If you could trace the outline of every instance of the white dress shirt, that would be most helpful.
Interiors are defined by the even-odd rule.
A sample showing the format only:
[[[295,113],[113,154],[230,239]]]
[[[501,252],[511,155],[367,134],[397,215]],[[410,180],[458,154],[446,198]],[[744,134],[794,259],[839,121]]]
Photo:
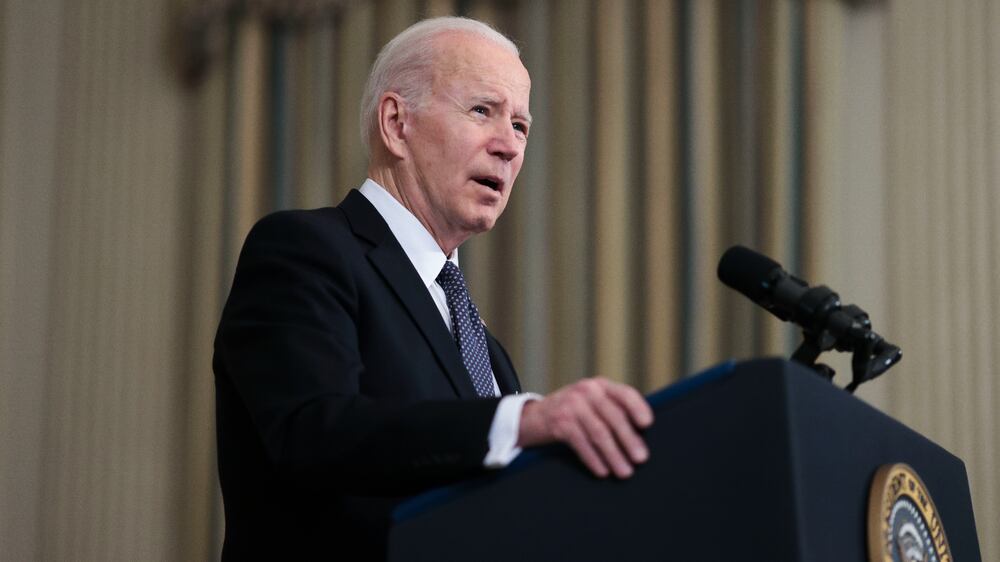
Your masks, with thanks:
[[[458,249],[454,251],[450,257],[445,254],[429,232],[412,213],[375,181],[367,179],[359,189],[383,218],[413,265],[437,307],[446,326],[451,332],[451,316],[444,290],[435,280],[448,259],[458,266]],[[522,450],[517,445],[520,417],[525,403],[529,400],[540,399],[540,395],[532,393],[522,393],[501,398],[491,425],[488,437],[489,448],[483,464],[491,468],[502,468],[514,460]],[[494,395],[500,396],[499,388],[494,377],[493,381]]]

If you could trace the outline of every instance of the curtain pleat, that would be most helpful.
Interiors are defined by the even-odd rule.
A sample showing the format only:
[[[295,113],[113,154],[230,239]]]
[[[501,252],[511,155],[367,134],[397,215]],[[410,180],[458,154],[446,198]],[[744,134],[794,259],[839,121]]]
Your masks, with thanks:
[[[718,106],[712,110],[718,115],[718,140],[717,189],[719,198],[717,204],[719,247],[724,248],[736,243],[760,249],[759,222],[758,172],[760,145],[757,141],[759,101],[759,47],[758,4],[754,2],[724,2],[719,4],[718,21],[719,31]],[[720,325],[718,350],[736,357],[752,357],[760,341],[757,331],[748,330],[757,311],[742,305],[744,297],[732,291],[723,291],[719,297],[718,310],[724,310],[728,321]],[[722,250],[716,250],[711,257],[717,259]]]
[[[760,22],[760,95],[761,101],[759,125],[759,173],[757,222],[760,250],[793,270],[797,269],[794,246],[798,233],[796,217],[796,176],[798,108],[796,104],[801,99],[795,66],[798,59],[795,53],[799,47],[795,41],[796,16],[799,6],[797,0],[772,0],[762,4]],[[753,329],[759,340],[759,353],[767,355],[783,354],[787,351],[793,333],[789,326],[775,321],[768,315],[758,313]]]
[[[377,50],[415,21],[417,20],[418,8],[418,0],[375,0],[374,36],[375,40],[374,47]]]
[[[455,15],[456,11],[455,5],[458,0],[424,0],[424,5],[425,5],[423,13],[426,18],[451,15]]]
[[[644,24],[642,54],[644,65],[641,71],[645,78],[643,95],[645,123],[642,133],[644,189],[641,206],[643,226],[640,244],[641,250],[639,313],[640,327],[633,331],[641,341],[644,360],[637,375],[648,389],[660,387],[675,379],[680,371],[681,341],[680,305],[681,283],[677,274],[683,255],[681,232],[678,162],[680,151],[677,131],[678,85],[678,3],[668,0],[648,0],[641,15]]]
[[[236,23],[234,62],[235,70],[230,95],[234,110],[234,119],[232,123],[231,152],[232,161],[228,164],[233,173],[227,189],[229,196],[227,202],[233,215],[228,237],[231,242],[238,244],[256,221],[267,210],[274,207],[273,189],[267,180],[271,157],[267,155],[269,130],[268,95],[268,40],[266,24],[257,18],[246,18]],[[235,256],[229,256],[230,261],[235,266]]]
[[[348,5],[339,17],[335,35],[336,50],[332,55],[335,59],[336,68],[334,102],[336,115],[335,120],[334,174],[333,199],[337,203],[353,188],[359,187],[366,176],[367,158],[360,140],[359,107],[368,71],[376,53],[373,32],[375,17],[374,3],[366,2],[356,2]]]
[[[550,234],[550,276],[547,280],[547,292],[551,297],[549,327],[551,342],[548,370],[549,388],[556,388],[593,372],[592,327],[590,323],[592,300],[590,289],[592,250],[589,242],[592,230],[592,136],[600,134],[592,120],[594,87],[590,59],[593,15],[589,6],[570,0],[556,0],[550,4],[550,99],[533,113],[547,113],[549,146]],[[516,189],[529,190],[534,187],[521,185]]]
[[[687,83],[680,86],[688,90],[684,118],[688,120],[684,142],[688,147],[685,184],[686,260],[684,266],[686,279],[684,324],[686,337],[682,370],[687,373],[706,368],[719,360],[723,328],[722,289],[715,276],[717,262],[724,249],[721,241],[727,210],[720,180],[721,155],[720,76],[720,3],[715,0],[700,0],[686,4],[686,18],[682,23],[688,30]],[[733,201],[737,206],[746,202]]]
[[[294,206],[300,208],[314,208],[333,204],[333,158],[334,120],[333,109],[335,74],[330,55],[334,48],[334,26],[325,21],[307,25],[296,41],[293,58],[289,61],[293,66],[295,88],[291,95],[296,109],[291,117],[295,124],[295,148],[292,152],[299,181],[291,182],[294,193]]]
[[[631,70],[632,55],[629,44],[631,33],[629,13],[631,4],[615,0],[597,0],[595,10],[594,53],[593,122],[596,133],[593,137],[593,232],[591,241],[594,251],[592,268],[594,307],[591,323],[594,333],[594,357],[591,373],[622,381],[628,380],[635,349],[632,345],[634,310],[631,305],[633,285],[631,229],[635,224],[630,202],[638,189],[631,170],[634,165],[629,161],[633,108],[630,85],[635,83]]]
[[[1000,225],[990,219],[987,238],[977,242],[991,249],[986,272],[990,289],[988,298],[983,301],[991,306],[983,312],[988,315],[991,327],[987,333],[989,350],[984,358],[987,362],[976,382],[981,386],[977,402],[977,424],[983,438],[977,440],[977,447],[982,451],[981,462],[975,466],[981,476],[978,489],[982,494],[976,508],[984,510],[977,518],[980,523],[980,536],[991,536],[984,551],[984,557],[1000,558],[1000,530],[1000,495],[1000,483],[993,475],[1000,471],[1000,412],[1000,384],[993,375],[1000,364],[1000,342],[997,316],[1000,311],[1000,293],[991,281],[1000,278],[1000,257],[996,250],[1000,245]],[[981,70],[985,77],[985,139],[983,147],[987,159],[984,182],[987,189],[986,209],[989,217],[1000,217],[1000,159],[995,155],[1000,154],[1000,94],[1000,70],[996,67],[1000,58],[1000,42],[993,30],[1000,29],[1000,4],[986,1],[978,24],[981,28],[984,46]]]

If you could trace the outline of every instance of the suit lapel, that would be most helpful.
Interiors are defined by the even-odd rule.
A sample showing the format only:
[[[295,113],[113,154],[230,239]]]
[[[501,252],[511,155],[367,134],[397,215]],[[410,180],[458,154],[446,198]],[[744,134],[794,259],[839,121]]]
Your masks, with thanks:
[[[502,395],[516,394],[521,392],[521,388],[509,357],[506,352],[487,330],[487,344],[491,361],[492,370]]]
[[[416,271],[383,219],[363,195],[356,190],[352,190],[340,205],[356,235],[365,239],[374,245],[367,255],[372,264],[402,303],[427,341],[459,397],[464,398],[476,398],[476,393],[453,338],[441,318],[440,313]]]

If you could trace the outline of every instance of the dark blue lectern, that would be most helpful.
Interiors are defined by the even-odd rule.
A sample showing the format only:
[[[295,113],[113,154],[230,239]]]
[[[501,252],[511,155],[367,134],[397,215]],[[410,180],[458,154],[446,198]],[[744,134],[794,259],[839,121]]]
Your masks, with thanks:
[[[564,446],[526,451],[512,466],[488,477],[424,494],[400,506],[388,540],[389,560],[628,560],[727,561],[739,560],[820,562],[867,561],[867,507],[869,488],[875,471],[884,464],[905,462],[919,474],[936,504],[956,561],[973,562],[981,560],[964,462],[932,442],[797,364],[775,359],[724,364],[651,395],[657,421],[645,434],[652,456],[628,481],[594,479]]]

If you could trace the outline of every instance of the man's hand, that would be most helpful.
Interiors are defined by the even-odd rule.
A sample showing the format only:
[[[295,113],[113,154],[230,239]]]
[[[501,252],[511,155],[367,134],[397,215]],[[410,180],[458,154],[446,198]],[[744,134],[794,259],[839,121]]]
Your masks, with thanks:
[[[653,421],[652,410],[642,396],[632,387],[599,378],[583,379],[558,390],[539,401],[530,401],[525,404],[520,421],[518,445],[524,447],[549,443],[557,441],[567,443],[591,471],[599,477],[605,477],[611,472],[621,479],[631,476],[634,464],[643,463],[648,457],[648,450],[638,431],[651,425]]]

